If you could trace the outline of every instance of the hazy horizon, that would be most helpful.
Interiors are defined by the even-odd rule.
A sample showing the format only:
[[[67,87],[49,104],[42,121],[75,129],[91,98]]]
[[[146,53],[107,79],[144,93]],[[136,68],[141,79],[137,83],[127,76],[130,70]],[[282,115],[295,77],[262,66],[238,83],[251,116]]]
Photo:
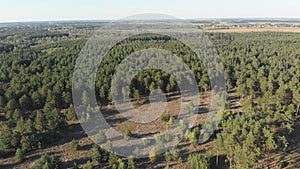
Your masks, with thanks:
[[[289,18],[271,17],[221,17],[217,18],[180,18],[180,20],[183,19],[181,20],[199,21],[203,21],[222,20],[254,20],[261,21],[259,20],[265,21],[263,20],[276,21],[281,21],[279,20],[286,21],[300,21],[300,17],[298,18]],[[17,21],[0,21],[0,24],[13,23],[30,23],[49,22],[109,22],[119,20],[117,19],[60,19],[62,20],[59,19],[55,20],[35,20]],[[137,20],[135,19],[128,19],[131,20]],[[169,20],[167,19],[160,19],[163,20]],[[137,19],[140,20],[144,20],[142,19]],[[155,20],[157,19],[152,19]]]
[[[200,19],[237,18],[296,18],[300,18],[300,13],[298,8],[300,7],[300,1],[294,0],[287,0],[283,1],[275,0],[269,0],[261,1],[257,0],[247,1],[230,0],[226,1],[214,0],[210,1],[192,0],[187,1],[175,0],[164,0],[166,1],[153,0],[150,2],[135,0],[125,0],[121,1],[115,0],[72,0],[74,1],[64,0],[59,1],[47,0],[42,1],[36,0],[29,0],[25,1],[13,0],[2,2],[2,8],[0,12],[0,23],[13,22],[51,21],[93,20],[117,20],[125,17],[142,13],[153,13],[166,14],[181,19]]]

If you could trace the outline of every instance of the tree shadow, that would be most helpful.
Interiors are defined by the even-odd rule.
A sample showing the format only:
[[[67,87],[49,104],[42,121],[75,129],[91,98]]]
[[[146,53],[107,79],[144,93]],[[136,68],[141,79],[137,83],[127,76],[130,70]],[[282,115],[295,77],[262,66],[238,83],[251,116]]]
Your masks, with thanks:
[[[233,106],[229,109],[233,110],[236,110],[241,108],[243,106],[236,105],[238,106]]]
[[[227,100],[232,101],[236,101],[240,100],[240,96],[229,96],[227,99]]]
[[[18,166],[18,164],[14,163],[10,163],[12,164],[2,164],[1,167],[0,165],[1,169],[10,169],[14,168]]]
[[[116,127],[117,124],[125,122],[129,120],[129,119],[122,116],[121,118],[112,118],[114,119],[110,118],[106,119],[107,123],[112,127]]]
[[[198,108],[198,110],[196,112],[196,114],[204,114],[209,112],[209,109],[202,107]]]
[[[86,158],[75,159],[68,161],[62,162],[62,168],[72,168],[74,167],[74,163],[78,164],[76,165],[78,166],[86,164],[88,160],[89,161],[90,160],[91,162],[91,158],[86,157]]]
[[[226,163],[226,159],[227,159],[226,155],[219,155],[221,156],[216,157],[218,156],[213,156],[210,160],[210,169],[229,169],[230,167],[228,163]]]
[[[158,132],[151,132],[153,133],[139,134],[134,134],[133,137],[138,138],[145,138],[151,136],[155,136],[153,135],[160,133]]]
[[[78,151],[82,151],[89,150],[91,149],[94,143],[90,143],[92,144],[86,144],[82,146],[80,146],[78,147]]]
[[[44,155],[53,155],[61,153],[61,151],[56,151],[58,152],[52,152],[41,154],[37,154],[29,157],[25,157],[25,159],[21,162],[16,162],[8,164],[4,164],[0,166],[1,168],[2,169],[7,169],[18,168],[19,165],[25,162],[30,162],[35,161],[41,158],[43,154]],[[25,154],[26,156],[37,153],[35,152],[36,153],[30,152],[27,154]],[[59,155],[58,157],[60,157]]]
[[[88,137],[88,136],[84,130],[83,129],[81,125],[82,124],[71,124],[64,130],[58,133],[54,133],[53,137],[57,137],[58,138],[54,138],[53,141],[49,142],[50,143],[43,146],[43,149],[49,148],[54,146],[58,146],[72,141],[73,140],[79,140],[83,138]]]

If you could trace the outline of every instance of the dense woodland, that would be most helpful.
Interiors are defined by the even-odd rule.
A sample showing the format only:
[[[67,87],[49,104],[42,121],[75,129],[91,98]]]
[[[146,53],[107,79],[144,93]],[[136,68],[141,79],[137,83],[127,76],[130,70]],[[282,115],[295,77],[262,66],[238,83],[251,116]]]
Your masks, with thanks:
[[[228,91],[236,91],[241,99],[246,99],[242,106],[242,111],[234,114],[231,110],[230,105],[226,105],[226,109],[215,136],[212,136],[213,148],[212,155],[198,153],[191,155],[182,162],[187,162],[187,166],[195,169],[211,167],[213,157],[219,159],[219,155],[226,155],[226,160],[222,160],[231,168],[258,168],[268,165],[273,159],[268,159],[272,153],[286,151],[294,137],[293,132],[300,110],[300,34],[294,33],[284,33],[266,32],[264,33],[206,33],[216,48],[224,66],[226,78],[226,84]],[[0,110],[1,114],[0,121],[0,159],[4,159],[14,154],[17,162],[22,163],[25,153],[51,146],[62,139],[64,132],[69,131],[68,122],[83,118],[76,116],[72,102],[72,75],[76,60],[88,37],[94,28],[93,24],[89,27],[84,24],[80,27],[70,23],[63,26],[49,26],[45,24],[37,25],[33,28],[24,26],[17,27],[13,26],[0,29]],[[111,97],[110,89],[111,77],[119,63],[127,56],[133,52],[153,46],[160,46],[173,52],[187,63],[195,75],[199,91],[203,92],[211,89],[208,75],[204,66],[195,56],[194,52],[181,52],[188,51],[187,47],[173,39],[156,35],[144,35],[136,38],[127,39],[110,50],[98,70],[95,90],[99,101],[104,106],[111,104]],[[168,73],[158,70],[148,70],[138,74],[131,83],[130,96],[138,100],[148,96],[151,90],[159,88],[166,93],[179,91],[177,83]],[[92,168],[97,161],[113,168],[135,168],[135,159],[123,159],[94,145],[91,150],[93,155],[84,168]],[[62,165],[57,156],[51,155],[45,155],[35,164],[35,168],[47,167],[52,168],[58,168]],[[166,161],[182,161],[178,148],[174,148],[160,157],[152,156],[149,160],[154,163],[161,157]],[[187,135],[192,145],[199,146],[196,139],[199,135],[199,128],[195,128]],[[77,144],[75,140],[70,144],[76,152]],[[99,132],[99,140],[104,141],[106,136]],[[87,93],[83,92],[81,98],[84,102],[87,98]],[[181,77],[182,81],[189,81],[189,77]],[[170,121],[171,117],[167,117],[165,121]],[[132,135],[129,130],[125,135]],[[75,162],[73,168],[79,167]],[[87,121],[90,115],[84,117]]]

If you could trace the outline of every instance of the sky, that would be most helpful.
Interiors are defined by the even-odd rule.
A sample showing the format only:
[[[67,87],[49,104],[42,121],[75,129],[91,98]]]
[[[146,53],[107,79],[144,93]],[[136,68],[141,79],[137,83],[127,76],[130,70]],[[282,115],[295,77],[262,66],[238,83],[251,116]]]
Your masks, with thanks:
[[[121,19],[128,16],[145,13],[157,13],[170,15],[182,19],[213,18],[300,18],[300,0],[2,0],[0,3],[0,22],[33,21],[75,20],[93,20],[116,19]]]

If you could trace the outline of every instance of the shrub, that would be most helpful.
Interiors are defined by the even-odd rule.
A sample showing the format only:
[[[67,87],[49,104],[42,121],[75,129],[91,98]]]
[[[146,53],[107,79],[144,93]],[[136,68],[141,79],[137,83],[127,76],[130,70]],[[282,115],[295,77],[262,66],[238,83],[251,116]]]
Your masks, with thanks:
[[[174,121],[174,117],[171,117],[168,122],[166,126],[167,130],[168,129],[173,125],[175,120]]]
[[[172,160],[176,161],[177,159],[178,161],[179,156],[179,152],[180,152],[178,148],[175,147],[170,150],[169,151],[172,157]]]
[[[136,147],[133,152],[133,153],[135,156],[139,156],[140,154],[140,149],[137,147]]]
[[[73,169],[79,169],[79,167],[77,163],[75,161],[73,164]]]
[[[72,140],[70,145],[70,149],[73,151],[77,151],[78,149],[79,144],[77,140]]]
[[[133,135],[131,131],[130,130],[126,130],[124,136],[125,139],[127,140],[131,139],[129,138],[133,136]]]
[[[165,122],[169,122],[170,118],[171,118],[171,114],[168,112],[164,113],[163,113],[161,117],[161,120]]]
[[[166,169],[171,169],[169,165],[167,165],[163,168]]]
[[[151,162],[156,162],[157,158],[157,150],[154,146],[150,151],[149,154],[149,158]]]
[[[125,169],[125,164],[120,157],[118,160],[118,169]]]
[[[131,169],[135,169],[134,158],[130,157],[129,159],[128,157],[128,167],[126,168]]]
[[[188,163],[191,168],[192,169],[208,169],[209,167],[209,159],[203,155],[201,154],[192,154],[190,155],[189,155],[188,159]]]
[[[172,160],[172,159],[171,155],[169,151],[167,151],[166,153],[165,151],[164,157],[165,155],[165,160],[168,162]]]
[[[149,138],[145,138],[144,140],[144,144],[147,145],[148,145],[152,142],[151,141]]]
[[[178,163],[181,164],[183,163],[183,160],[180,156],[178,159]]]
[[[181,119],[179,122],[179,126],[177,128],[178,132],[182,135],[184,135],[185,134],[187,129],[188,129],[188,123],[187,119]]]
[[[157,133],[159,134],[155,134],[154,137],[159,148],[164,148],[165,140],[165,134],[163,133]]]
[[[230,101],[226,101],[225,106],[226,109],[230,109],[231,107],[231,102]]]
[[[83,168],[84,169],[93,169],[93,165],[92,165],[91,161],[87,161],[87,162]]]
[[[106,138],[107,139],[104,131],[99,131],[98,135],[97,133],[95,139],[96,143],[101,144],[106,142]]]
[[[165,156],[166,161],[174,161],[178,160],[179,156],[179,149],[174,147],[173,149],[172,147],[172,149],[168,151],[164,154]]]
[[[172,135],[168,134],[164,134],[164,141],[168,142],[172,141]]]
[[[197,127],[195,128],[190,132],[189,132],[188,136],[188,140],[191,141],[191,142],[193,146],[197,146],[198,144],[198,138],[200,134],[200,129]]]
[[[113,168],[115,165],[115,167],[119,165],[118,156],[116,154],[112,153],[111,153],[109,157],[109,166]]]
[[[107,152],[112,152],[112,145],[111,141],[108,140],[105,144],[105,150],[109,151]]]
[[[61,167],[61,163],[60,159],[56,156],[52,155],[52,156],[47,155],[43,155],[34,165],[32,168],[37,169],[45,168],[54,169],[60,169]]]

